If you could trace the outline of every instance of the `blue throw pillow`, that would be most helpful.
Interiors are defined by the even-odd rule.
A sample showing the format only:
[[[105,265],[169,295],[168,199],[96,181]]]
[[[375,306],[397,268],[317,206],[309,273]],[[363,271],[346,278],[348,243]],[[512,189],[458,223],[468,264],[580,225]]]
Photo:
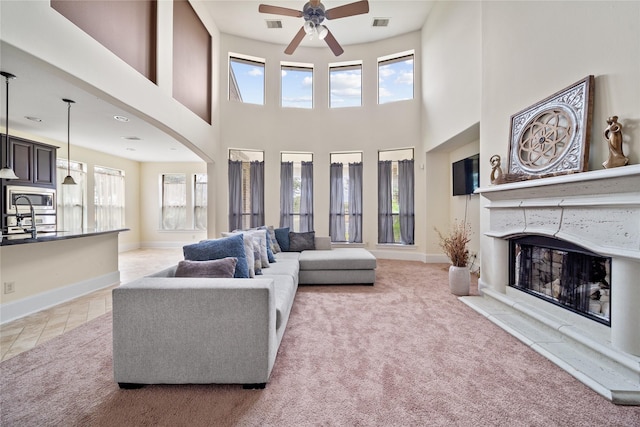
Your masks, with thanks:
[[[202,261],[220,259],[228,257],[233,257],[238,258],[234,274],[234,278],[249,278],[249,271],[244,246],[244,241],[242,233],[231,236],[218,239],[206,240],[193,244],[184,246],[183,251],[185,260],[196,261]]]
[[[289,231],[290,231],[289,227],[284,227],[286,228],[279,228],[274,230],[276,238],[283,252],[289,251]]]

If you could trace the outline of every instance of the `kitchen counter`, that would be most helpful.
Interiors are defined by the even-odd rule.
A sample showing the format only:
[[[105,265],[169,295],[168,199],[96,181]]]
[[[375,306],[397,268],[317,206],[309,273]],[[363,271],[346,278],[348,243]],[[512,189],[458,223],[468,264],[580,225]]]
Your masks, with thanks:
[[[33,239],[29,233],[14,234],[8,235],[3,235],[0,246],[7,246],[27,244],[38,243],[71,239],[102,235],[104,234],[117,233],[130,230],[127,228],[122,229],[106,230],[87,230],[65,231],[48,232],[38,233],[37,238]]]

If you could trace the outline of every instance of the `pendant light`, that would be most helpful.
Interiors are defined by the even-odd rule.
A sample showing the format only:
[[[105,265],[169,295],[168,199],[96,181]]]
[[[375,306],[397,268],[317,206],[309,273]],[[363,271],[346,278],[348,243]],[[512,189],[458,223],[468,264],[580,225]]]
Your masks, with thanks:
[[[6,129],[5,127],[6,135],[5,141],[6,145],[6,151],[5,164],[0,171],[0,179],[20,179],[15,173],[13,169],[9,165],[10,152],[9,147],[9,80],[17,77],[10,73],[2,71],[0,74],[5,77],[6,83]]]
[[[61,184],[65,185],[76,185],[76,182],[70,174],[70,114],[71,104],[76,102],[69,99],[63,99],[63,102],[66,102],[68,105],[68,111],[67,130],[68,128],[67,137],[67,143],[68,155],[67,159],[68,169],[68,173]]]

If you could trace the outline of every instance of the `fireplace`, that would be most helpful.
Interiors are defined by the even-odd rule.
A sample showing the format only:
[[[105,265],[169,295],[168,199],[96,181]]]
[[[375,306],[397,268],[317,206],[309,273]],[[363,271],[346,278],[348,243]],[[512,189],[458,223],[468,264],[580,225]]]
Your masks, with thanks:
[[[565,241],[541,236],[528,236],[510,240],[510,267],[509,282],[510,286],[600,323],[610,326],[611,268],[611,258],[604,257]]]
[[[586,384],[615,403],[640,405],[640,253],[640,164],[615,168],[571,174],[483,187],[475,191],[482,196],[481,276],[478,282],[481,297],[461,297],[463,301]]]

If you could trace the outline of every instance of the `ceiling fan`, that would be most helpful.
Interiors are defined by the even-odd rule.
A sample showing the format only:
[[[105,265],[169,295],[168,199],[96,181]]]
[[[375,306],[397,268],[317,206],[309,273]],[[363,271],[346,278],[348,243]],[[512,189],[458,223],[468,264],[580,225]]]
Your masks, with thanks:
[[[336,57],[345,52],[326,26],[322,24],[325,19],[330,20],[368,13],[369,11],[369,5],[367,0],[363,0],[326,10],[320,0],[310,0],[304,6],[302,11],[283,7],[259,4],[259,12],[273,14],[296,17],[303,17],[305,21],[303,25],[287,47],[284,52],[289,55],[293,53],[306,35],[310,35],[317,34],[318,38],[325,41]]]

